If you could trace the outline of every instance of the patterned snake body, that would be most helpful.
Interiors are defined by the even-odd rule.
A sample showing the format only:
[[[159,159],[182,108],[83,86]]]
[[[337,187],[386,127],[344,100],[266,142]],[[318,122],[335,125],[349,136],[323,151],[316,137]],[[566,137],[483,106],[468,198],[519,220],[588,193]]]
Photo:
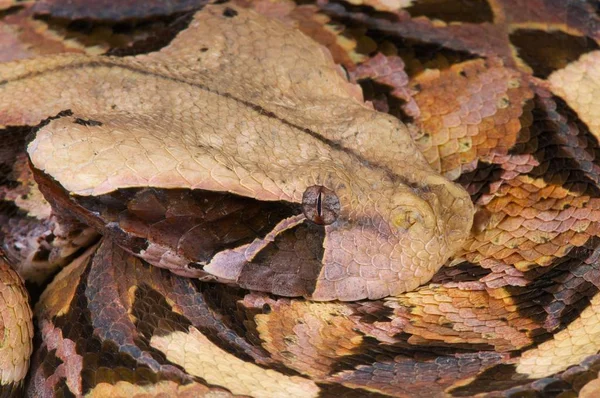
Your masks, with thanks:
[[[487,165],[478,169],[465,165],[455,184],[439,174],[453,175],[443,163],[434,171],[431,150],[435,146],[396,119],[365,104],[357,87],[343,77],[328,52],[302,33],[239,6],[215,4],[205,6],[168,46],[151,54],[123,57],[64,55],[0,64],[0,124],[15,152],[10,157],[13,178],[21,182],[33,179],[52,208],[37,209],[54,231],[48,256],[67,265],[46,288],[35,309],[39,335],[26,388],[30,396],[286,396],[457,396],[560,392],[590,394],[596,390],[600,317],[597,289],[597,239],[546,233],[534,238],[548,244],[573,239],[558,261],[530,259],[526,248],[511,257],[478,242],[498,228],[515,231],[522,225],[502,225],[492,212],[494,200],[511,202],[507,212],[539,207],[563,222],[564,232],[590,230],[576,220],[593,219],[600,207],[592,184],[597,184],[594,143],[584,125],[567,122],[573,111],[541,85],[504,66],[497,59],[469,61],[449,73],[502,82],[509,93],[507,101],[537,109],[519,128],[530,140],[504,135],[512,150],[481,154]],[[0,371],[4,392],[16,392],[31,350],[26,295],[3,259],[6,289],[20,292],[12,320],[3,316],[5,332],[21,337],[25,346],[0,344],[11,355],[14,371]],[[564,190],[533,191],[545,176],[550,185],[563,164]],[[508,183],[482,186],[474,172],[500,175],[499,181],[509,180],[509,170],[516,177]],[[428,84],[437,78],[424,72],[418,83],[424,97],[435,89]],[[473,228],[474,204],[483,197],[487,206]],[[557,135],[549,134],[551,122],[571,127]],[[35,126],[25,149],[22,126]],[[498,247],[509,240],[497,233],[491,241]],[[0,285],[0,299],[14,300]],[[512,185],[531,195],[513,195]],[[38,91],[23,101],[32,86]],[[544,154],[556,155],[544,164]]]

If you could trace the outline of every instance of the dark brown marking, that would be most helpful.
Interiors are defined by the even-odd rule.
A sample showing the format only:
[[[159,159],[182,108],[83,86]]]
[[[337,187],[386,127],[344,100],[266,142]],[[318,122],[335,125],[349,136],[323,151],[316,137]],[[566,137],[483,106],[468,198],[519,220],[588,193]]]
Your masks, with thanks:
[[[472,233],[477,234],[483,232],[487,227],[491,219],[492,213],[488,210],[484,208],[478,208],[475,213],[472,228]]]
[[[103,221],[99,224],[112,226],[111,231],[127,242],[127,237],[145,240],[172,248],[174,252],[184,256],[189,262],[204,263],[209,262],[216,253],[252,242],[257,238],[262,238],[268,233],[282,220],[301,213],[298,205],[286,202],[266,202],[227,193],[185,189],[142,189],[128,188],[95,197],[72,197],[73,200],[89,212],[88,217],[94,217]],[[100,227],[106,232],[109,226]],[[132,250],[137,254],[141,250]]]
[[[229,18],[230,18],[234,17],[238,15],[238,12],[235,10],[227,6],[223,12],[223,16]]]
[[[442,284],[452,282],[465,282],[478,281],[482,278],[490,274],[492,270],[484,268],[479,265],[465,261],[453,267],[443,267],[433,276],[431,283]]]
[[[534,76],[545,79],[553,72],[563,68],[568,64],[578,59],[582,55],[600,48],[598,44],[591,38],[571,35],[560,31],[554,31],[548,32],[539,30],[527,29],[518,29],[510,34],[510,41],[517,48],[519,56],[533,69]]]
[[[102,126],[103,124],[102,122],[94,120],[89,119],[85,120],[87,119],[76,118],[74,121],[74,123],[84,126],[92,126],[90,127]]]
[[[469,397],[474,395],[474,393],[481,393],[502,390],[506,390],[512,387],[526,384],[531,381],[525,375],[517,373],[515,365],[499,364],[486,370],[480,374],[472,381],[466,385],[454,388],[449,391],[451,396],[460,397]]]
[[[307,296],[313,293],[322,265],[322,260],[324,253],[323,242],[325,235],[324,227],[310,223],[304,223],[281,233],[250,262],[244,268],[238,280],[240,286],[247,289],[268,292],[282,296]]]
[[[335,397],[352,398],[390,398],[390,395],[376,392],[368,390],[367,387],[365,389],[352,387],[346,387],[340,384],[336,384],[316,383],[320,388],[318,397],[321,398]]]
[[[404,10],[414,17],[419,17],[424,16],[430,19],[435,19],[450,23],[453,22],[479,23],[494,23],[494,15],[491,8],[486,0],[471,0],[467,1],[445,0],[432,0],[416,2]]]

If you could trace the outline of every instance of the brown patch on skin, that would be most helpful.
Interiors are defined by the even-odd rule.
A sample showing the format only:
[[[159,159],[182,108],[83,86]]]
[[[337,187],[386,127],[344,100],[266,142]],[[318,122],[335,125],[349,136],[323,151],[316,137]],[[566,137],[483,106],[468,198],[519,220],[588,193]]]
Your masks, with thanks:
[[[5,396],[11,397],[14,396],[22,396],[23,392],[23,388],[22,384],[18,384],[0,385],[0,395]]]
[[[74,123],[84,126],[88,126],[93,127],[102,126],[103,124],[102,122],[94,120],[89,119],[85,120],[87,119],[76,118],[74,121]]]
[[[474,60],[455,65],[444,71],[429,70],[412,80],[410,88],[420,87],[414,98],[421,114],[415,121],[419,128],[413,137],[417,145],[432,166],[451,179],[456,179],[460,174],[473,170],[479,161],[496,163],[506,157],[519,138],[519,133],[523,126],[520,121],[525,103],[533,97],[533,93],[524,77],[517,71],[504,67],[501,62],[490,60]]]
[[[323,242],[325,231],[323,227],[317,225],[302,224],[281,233],[255,256],[244,266],[238,279],[239,285],[245,289],[270,292],[274,294],[285,296],[310,296],[318,283],[317,279],[321,270],[324,251]]]
[[[503,365],[494,366],[482,372],[475,377],[457,383],[447,390],[451,396],[465,397],[472,396],[473,392],[488,392],[498,390],[508,390],[513,387],[523,385],[528,383],[527,378],[523,375],[519,375],[515,374],[515,369],[514,365]]]
[[[501,165],[484,162],[478,162],[476,168],[472,171],[463,174],[455,181],[464,187],[470,195],[472,200],[476,205],[476,213],[474,219],[474,223],[473,227],[477,228],[478,224],[475,224],[475,218],[478,214],[481,215],[481,211],[484,210],[481,206],[477,206],[482,196],[490,193],[495,186],[503,177],[504,171]]]
[[[195,10],[205,5],[208,2],[204,0],[190,0],[162,2],[163,1],[136,1],[125,3],[114,3],[111,1],[101,0],[90,4],[84,1],[74,1],[68,4],[64,4],[59,1],[53,0],[44,0],[34,3],[33,10],[36,14],[49,15],[55,18],[66,18],[72,20],[85,19],[118,21],[132,19],[137,19],[153,17],[175,13]]]
[[[423,16],[433,20],[440,20],[448,23],[455,22],[478,23],[493,22],[494,17],[487,0],[477,0],[466,2],[458,2],[450,0],[432,0],[423,2],[417,2],[403,9],[409,13],[414,18]]]
[[[599,193],[596,185],[600,179],[600,169],[594,162],[600,156],[595,139],[567,105],[543,89],[537,88],[531,122],[528,128],[528,140],[516,145],[512,152],[501,165],[504,170],[497,182],[490,186],[489,192],[480,196],[479,202],[491,215],[487,228],[471,237],[464,247],[466,259],[489,267],[500,262],[510,265],[523,272],[537,267],[550,265],[555,258],[562,257],[575,247],[580,247],[599,231],[600,210]]]
[[[227,7],[226,7],[223,12],[223,16],[228,18],[232,18],[238,15],[237,11],[231,8]]]
[[[597,354],[561,373],[541,379],[528,379],[516,373],[514,365],[505,365],[495,366],[490,368],[471,380],[456,385],[456,388],[447,391],[453,396],[472,396],[474,391],[479,393],[502,391],[507,395],[562,396],[578,396],[585,385],[590,381],[598,378],[598,365],[600,365],[600,358]]]
[[[548,30],[552,30],[552,26],[562,26],[569,30],[579,32],[579,34],[587,35],[591,37],[597,37],[598,31],[599,18],[593,11],[593,7],[590,3],[584,2],[565,2],[561,0],[532,0],[525,2],[518,0],[488,0],[495,14],[496,19],[500,23],[507,23],[516,25],[541,27]]]
[[[137,26],[134,30],[134,37],[130,37],[133,43],[128,43],[124,47],[121,43],[118,48],[116,45],[111,45],[111,49],[106,52],[106,55],[117,56],[129,56],[143,54],[158,51],[170,43],[178,33],[184,30],[188,27],[194,16],[193,12],[183,12],[183,14],[175,13],[160,17],[155,26],[149,26],[139,32],[141,37],[135,37],[135,32],[139,31]],[[116,26],[120,25],[118,22]],[[144,33],[145,30],[149,31]]]
[[[390,12],[388,18],[377,18],[366,13],[358,11],[346,9],[341,4],[329,3],[324,8],[328,15],[341,20],[351,21],[385,35],[424,42],[434,44],[452,50],[465,52],[482,56],[498,56],[507,61],[507,65],[513,65],[509,47],[509,43],[504,26],[499,25],[463,23],[459,24],[437,24],[426,18],[411,18],[409,13],[404,11]]]
[[[578,60],[581,55],[597,50],[599,47],[595,41],[586,37],[576,36],[570,35],[564,32],[548,32],[525,29],[514,30],[510,35],[510,41],[515,47],[520,57],[533,71],[533,75],[540,78],[545,79],[553,72],[561,70],[570,63]]]
[[[379,323],[388,322],[395,317],[394,312],[394,308],[387,306],[385,301],[365,301],[357,305],[351,306],[356,313],[361,315],[359,321],[368,324],[372,324]]]
[[[475,214],[473,225],[472,233],[476,234],[481,233],[486,229],[491,219],[492,213],[486,209],[480,208]]]
[[[329,378],[330,382],[339,383],[350,388],[367,388],[385,394],[396,396],[418,397],[445,396],[445,389],[458,381],[467,380],[475,375],[505,359],[500,354],[492,352],[479,352],[436,356],[423,353],[416,359],[409,356],[398,355],[392,360],[381,360],[373,359],[372,364],[359,366],[355,369],[342,371],[333,375]]]
[[[530,332],[536,342],[542,342],[548,340],[554,332],[565,327],[579,317],[582,312],[590,305],[590,301],[598,292],[600,288],[600,280],[595,262],[600,252],[599,237],[592,237],[584,246],[572,249],[565,257],[555,259],[551,266],[533,270],[524,275],[526,281],[525,286],[507,286],[505,290],[511,301],[517,308],[522,317],[526,317],[541,325],[544,329]],[[494,273],[482,279],[487,285],[500,284],[497,278],[503,275]],[[510,268],[504,276],[504,283],[517,285],[510,277]]]
[[[164,336],[174,332],[187,332],[192,323],[181,314],[174,312],[172,308],[167,302],[165,298],[157,291],[145,285],[137,287],[131,304],[131,308],[129,314],[140,334],[149,339],[153,336]]]
[[[177,189],[124,189],[110,194],[93,197],[75,197],[74,201],[96,216],[105,224],[117,225],[124,233],[168,248],[191,263],[208,264],[216,253],[250,243],[265,236],[278,222],[300,212],[296,205],[280,202],[263,202],[236,195],[199,190]],[[133,252],[140,253],[140,249]]]
[[[68,310],[73,300],[76,299],[75,294],[77,286],[81,281],[81,276],[98,246],[93,246],[65,267],[61,273],[59,273],[47,287],[45,291],[41,296],[39,301],[35,309],[37,317],[48,318],[64,315]]]
[[[477,282],[482,278],[490,274],[492,270],[484,268],[479,265],[466,262],[461,262],[450,267],[444,267],[436,274],[432,280],[432,283],[443,284],[469,282]]]

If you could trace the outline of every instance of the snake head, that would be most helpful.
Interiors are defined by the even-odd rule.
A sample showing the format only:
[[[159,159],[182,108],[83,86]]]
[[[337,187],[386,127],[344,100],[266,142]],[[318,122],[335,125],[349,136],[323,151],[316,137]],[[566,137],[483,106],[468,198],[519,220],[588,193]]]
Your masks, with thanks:
[[[338,190],[341,200],[333,190],[321,188],[320,212],[324,215],[316,217],[321,220],[328,217],[329,221],[324,227],[322,266],[311,294],[312,299],[323,300],[337,299],[341,300],[376,299],[410,291],[429,281],[438,269],[458,250],[470,232],[473,216],[473,206],[469,197],[463,189],[450,182],[433,175],[419,187],[400,184],[389,190],[374,191],[360,202],[350,194]],[[312,187],[308,190],[314,192],[316,188]],[[353,207],[353,202],[361,204]]]
[[[187,179],[198,178],[193,187],[177,180],[183,167],[161,180],[146,171],[153,167],[150,158],[139,157],[134,164],[123,158],[113,158],[111,175],[96,167],[88,173],[97,158],[120,153],[144,139],[145,131],[126,127],[135,121],[129,114],[118,118],[94,117],[102,122],[92,126],[79,124],[75,115],[54,120],[40,130],[29,148],[33,164],[51,176],[51,184],[59,184],[64,192],[63,208],[76,208],[81,220],[118,240],[120,245],[149,262],[185,276],[236,284],[244,288],[286,296],[302,296],[316,300],[346,300],[377,299],[413,290],[430,280],[435,273],[458,249],[470,233],[474,206],[465,190],[425,167],[412,169],[398,177],[391,176],[381,167],[366,167],[355,155],[337,152],[327,153],[329,146],[314,147],[313,160],[321,150],[321,160],[308,163],[298,154],[282,150],[278,160],[287,162],[285,169],[273,164],[261,175],[262,165],[247,161],[245,170],[236,164],[245,159],[229,159],[225,167],[215,157],[228,143],[215,147],[206,142],[195,149],[208,172],[191,174]],[[91,157],[74,156],[70,149],[73,137],[81,137],[93,133],[87,143]],[[177,135],[154,140],[174,152],[182,152],[186,143],[178,144]],[[269,148],[258,142],[249,154],[263,152],[262,157],[270,157]],[[127,141],[114,147],[113,142],[124,141],[119,130],[134,131],[141,137],[126,136]],[[167,120],[153,124],[166,130],[177,122]],[[238,177],[251,171],[261,183]],[[69,168],[55,159],[73,159]],[[46,190],[48,197],[57,196],[58,189]],[[140,186],[141,179],[152,182],[155,186]],[[291,136],[280,141],[291,142]],[[175,184],[182,188],[169,188]]]
[[[147,262],[185,276],[230,283],[246,288],[286,296],[302,296],[317,300],[343,300],[376,299],[414,289],[424,283],[452,256],[470,231],[473,209],[466,191],[435,173],[413,142],[408,128],[399,119],[377,112],[356,95],[356,88],[341,75],[328,52],[299,32],[239,8],[236,18],[224,18],[222,9],[209,7],[196,14],[193,24],[160,52],[130,57],[67,55],[0,65],[0,108],[13,110],[9,119],[0,112],[0,124],[33,125],[41,122],[27,150],[42,190],[54,207],[69,212]],[[32,98],[33,104],[20,97],[32,87],[50,87]]]

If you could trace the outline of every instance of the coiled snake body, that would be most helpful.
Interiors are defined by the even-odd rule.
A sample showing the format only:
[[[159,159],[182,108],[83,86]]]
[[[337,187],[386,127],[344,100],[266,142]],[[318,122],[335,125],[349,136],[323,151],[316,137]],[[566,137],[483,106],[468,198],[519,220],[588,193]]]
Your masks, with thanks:
[[[42,294],[35,311],[39,336],[25,390],[32,396],[287,396],[432,396],[589,394],[596,392],[600,338],[596,224],[599,219],[597,143],[590,130],[594,111],[574,113],[583,95],[562,82],[576,76],[598,82],[586,68],[597,56],[592,52],[543,82],[489,54],[415,77],[407,110],[421,109],[412,128],[364,103],[359,87],[347,81],[328,51],[297,30],[237,5],[207,4],[169,45],[157,52],[127,57],[63,55],[0,64],[0,120],[9,150],[0,159],[12,167],[5,178],[16,183],[1,195],[16,201],[40,197],[31,178],[49,203],[27,208],[29,217],[45,221],[46,260],[66,265]],[[3,392],[16,392],[26,371],[32,331],[25,294],[7,263],[20,256],[14,242],[35,233],[25,225],[4,230],[4,284],[0,286],[4,340],[0,346]],[[482,92],[468,100],[457,97],[428,110],[427,105],[463,84],[465,92]],[[357,79],[384,59],[380,55],[350,73]],[[460,111],[452,112],[453,100],[462,101]],[[332,14],[347,12],[332,3]],[[344,17],[360,19],[360,11]]]

